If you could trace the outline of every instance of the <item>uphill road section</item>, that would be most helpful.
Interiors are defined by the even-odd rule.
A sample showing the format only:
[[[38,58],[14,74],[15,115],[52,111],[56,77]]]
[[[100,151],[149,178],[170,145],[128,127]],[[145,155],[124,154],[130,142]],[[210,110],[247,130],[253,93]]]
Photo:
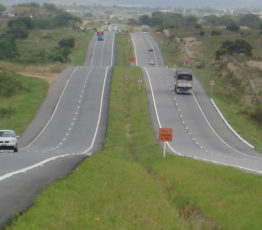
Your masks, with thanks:
[[[97,41],[93,39],[89,48],[85,65],[67,68],[54,85],[38,112],[35,118],[21,137],[20,142],[20,149],[18,153],[14,153],[6,151],[0,152],[0,227],[14,219],[14,215],[22,212],[33,204],[34,199],[45,186],[68,175],[82,160],[103,148],[106,133],[110,90],[112,72],[115,56],[115,32],[106,32],[104,41]]]
[[[143,71],[152,123],[156,134],[156,139],[158,136],[159,128],[172,128],[173,132],[173,141],[167,143],[169,152],[177,155],[184,156],[221,165],[233,167],[255,173],[262,174],[262,155],[249,145],[238,137],[235,134],[226,124],[212,103],[196,76],[193,77],[193,89],[191,94],[176,94],[174,90],[175,88],[175,69],[167,68],[164,63],[160,50],[156,42],[150,33],[134,33],[131,35],[136,61],[136,65],[141,67]]]

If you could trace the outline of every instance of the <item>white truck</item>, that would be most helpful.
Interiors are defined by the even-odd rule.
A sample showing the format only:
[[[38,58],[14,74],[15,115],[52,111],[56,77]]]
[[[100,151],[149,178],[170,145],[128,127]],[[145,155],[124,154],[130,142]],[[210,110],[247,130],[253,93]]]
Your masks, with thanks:
[[[174,75],[175,81],[175,92],[178,94],[188,94],[192,93],[193,81],[193,74],[191,70],[189,69],[177,69],[175,72],[175,77]]]

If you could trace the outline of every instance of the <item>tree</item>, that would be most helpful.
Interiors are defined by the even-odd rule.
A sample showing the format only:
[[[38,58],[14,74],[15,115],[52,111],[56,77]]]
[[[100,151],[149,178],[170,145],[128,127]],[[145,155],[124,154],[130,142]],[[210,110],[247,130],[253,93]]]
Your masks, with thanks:
[[[58,10],[55,4],[51,3],[44,3],[43,8],[50,11],[58,11]]]
[[[8,23],[8,28],[11,29],[24,29],[31,30],[35,28],[35,25],[32,19],[28,17],[20,17],[22,18],[13,19],[15,20],[10,20]]]
[[[59,48],[74,48],[75,44],[75,38],[67,38],[69,39],[64,39],[60,40],[58,44],[59,44]]]
[[[29,34],[28,30],[27,30],[23,28],[11,28],[13,29],[9,29],[7,32],[7,34],[9,34],[13,35],[13,38],[16,39],[25,39],[27,38]]]
[[[57,27],[63,27],[70,26],[72,23],[81,22],[81,19],[70,14],[66,12],[65,12],[58,14],[54,19],[54,25]]]
[[[13,58],[17,56],[18,54],[16,44],[14,40],[12,39],[8,40],[6,39],[2,39],[1,37],[0,42],[0,59],[5,60],[3,59]]]
[[[151,21],[149,16],[147,15],[143,15],[139,17],[140,24],[143,25],[150,25],[150,23]]]
[[[220,59],[220,57],[227,54],[228,55],[238,54],[242,53],[246,55],[247,56],[252,56],[252,47],[247,41],[239,39],[238,39],[234,41],[228,41],[228,40],[223,42],[220,49],[217,51],[216,52],[216,59]]]
[[[240,28],[237,24],[230,24],[232,25],[228,25],[226,28],[226,29],[231,31],[238,32]]]
[[[220,31],[212,30],[210,34],[212,35],[210,36],[216,36],[221,35],[221,32]]]
[[[238,39],[235,41],[234,48],[236,50],[233,50],[237,53],[243,53],[247,56],[252,56],[252,47],[246,40]]]
[[[240,25],[249,27],[250,28],[256,29],[260,28],[261,21],[258,15],[250,14],[246,14],[248,15],[244,15],[240,17],[239,22]]]
[[[219,18],[217,16],[213,15],[208,15],[210,16],[205,16],[204,19],[207,24],[212,25],[218,25],[219,23]]]
[[[6,9],[6,7],[4,5],[0,4],[0,13],[4,12]]]

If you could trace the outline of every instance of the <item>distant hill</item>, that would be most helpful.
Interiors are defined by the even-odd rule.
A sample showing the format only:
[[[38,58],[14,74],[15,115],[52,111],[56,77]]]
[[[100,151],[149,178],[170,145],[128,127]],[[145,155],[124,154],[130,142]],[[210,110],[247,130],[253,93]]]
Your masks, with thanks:
[[[163,7],[161,8],[170,7],[176,7],[195,8],[197,7],[202,8],[206,7],[219,8],[249,8],[249,9],[261,7],[262,9],[262,0],[229,0],[231,1],[225,0],[0,0],[0,3],[6,5],[11,5],[25,3],[36,2],[40,4],[45,3],[53,3],[57,5],[67,4],[88,5],[92,4],[111,5],[145,6],[152,7]]]

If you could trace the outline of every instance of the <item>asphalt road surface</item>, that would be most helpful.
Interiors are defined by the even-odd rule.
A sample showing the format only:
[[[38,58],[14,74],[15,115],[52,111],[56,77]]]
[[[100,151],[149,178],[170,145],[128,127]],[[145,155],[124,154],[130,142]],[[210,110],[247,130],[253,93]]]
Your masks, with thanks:
[[[4,224],[12,220],[14,214],[21,212],[31,205],[35,197],[42,189],[46,185],[63,177],[68,174],[85,158],[94,152],[102,149],[105,137],[107,122],[108,107],[111,77],[111,67],[113,66],[115,57],[115,32],[106,32],[104,41],[96,41],[95,35],[90,44],[84,66],[72,67],[67,68],[58,80],[54,85],[46,100],[42,105],[36,117],[22,136],[19,145],[20,148],[18,153],[0,151],[0,227]]]
[[[175,69],[165,67],[165,65],[159,48],[153,37],[148,33],[135,33],[131,35],[136,58],[136,65],[143,69],[151,117],[157,139],[158,137],[159,128],[173,128],[173,141],[167,144],[167,150],[171,153],[213,163],[237,168],[255,173],[262,174],[262,154],[257,152],[251,145],[238,137],[226,124],[198,80],[194,76],[193,83],[193,93],[190,95],[177,95],[174,91],[175,82],[174,75]]]

